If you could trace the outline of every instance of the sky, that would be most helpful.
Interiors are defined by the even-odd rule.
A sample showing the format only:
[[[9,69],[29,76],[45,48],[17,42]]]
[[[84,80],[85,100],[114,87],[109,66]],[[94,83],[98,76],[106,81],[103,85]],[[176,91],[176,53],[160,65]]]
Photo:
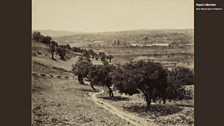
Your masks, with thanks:
[[[32,0],[32,30],[58,30],[63,31],[86,32],[95,32],[118,31],[124,30],[145,29],[194,29],[194,0]]]

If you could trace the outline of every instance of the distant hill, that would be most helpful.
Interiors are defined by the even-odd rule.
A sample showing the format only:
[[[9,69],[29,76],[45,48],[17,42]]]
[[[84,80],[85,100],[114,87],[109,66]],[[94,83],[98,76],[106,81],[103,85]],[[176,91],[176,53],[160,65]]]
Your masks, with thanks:
[[[101,45],[106,46],[111,45],[116,41],[120,40],[120,43],[127,43],[131,44],[132,43],[136,43],[144,41],[147,41],[146,43],[154,42],[155,43],[170,43],[174,42],[179,43],[193,43],[194,39],[194,30],[192,29],[150,29],[152,30],[144,29],[140,29],[138,30],[128,30],[124,31],[106,32],[89,33],[79,32],[70,32],[62,31],[42,30],[40,31],[42,34],[51,36],[52,38],[60,44],[69,44],[72,46],[81,46],[94,45],[98,45],[98,43]],[[144,40],[144,38],[147,38],[147,40]]]
[[[42,32],[40,33],[46,36],[47,35],[52,37],[56,37],[69,36],[77,34],[84,34],[80,32],[74,32],[66,31],[62,31],[48,30],[33,30],[36,31]]]

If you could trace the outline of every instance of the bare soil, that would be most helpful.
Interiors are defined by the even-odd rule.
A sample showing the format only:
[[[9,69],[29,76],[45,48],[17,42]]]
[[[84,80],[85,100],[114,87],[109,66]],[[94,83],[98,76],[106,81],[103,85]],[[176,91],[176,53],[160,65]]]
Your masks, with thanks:
[[[77,79],[67,79],[63,77],[70,74],[60,70],[49,68],[46,66],[35,63],[33,65],[33,70],[36,73],[42,73],[47,76],[40,76],[40,74],[33,74],[32,79],[33,80],[32,87],[32,126],[47,126],[52,125],[63,126],[67,125],[68,126],[79,126],[83,125],[88,126],[103,126],[107,125],[114,126],[127,126],[132,125],[125,120],[111,113],[94,103],[89,92],[93,92],[92,91],[91,87],[87,85],[80,85],[77,81]],[[50,74],[59,75],[51,77],[46,74]],[[60,78],[57,76],[61,76]]]
[[[98,98],[104,102],[108,103],[114,107],[118,108],[119,110],[137,117],[142,118],[145,120],[149,120],[149,122],[153,122],[158,125],[161,126],[168,126],[172,125],[179,126],[190,126],[194,125],[194,102],[191,98],[191,100],[185,100],[173,102],[174,101],[169,101],[165,104],[157,102],[155,104],[154,101],[151,105],[151,109],[150,110],[146,108],[146,102],[145,102],[143,97],[139,94],[131,96],[121,94],[117,91],[114,91],[114,96],[116,97],[112,98],[108,97],[107,88],[102,88],[106,91],[98,96]]]

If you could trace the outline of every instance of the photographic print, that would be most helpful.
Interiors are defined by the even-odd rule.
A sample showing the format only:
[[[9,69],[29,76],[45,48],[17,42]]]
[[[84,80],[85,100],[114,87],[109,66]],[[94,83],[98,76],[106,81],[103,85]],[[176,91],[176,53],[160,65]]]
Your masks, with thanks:
[[[51,126],[55,125],[60,126],[194,126],[194,87],[195,83],[194,78],[194,0],[84,0],[32,0],[32,126]]]

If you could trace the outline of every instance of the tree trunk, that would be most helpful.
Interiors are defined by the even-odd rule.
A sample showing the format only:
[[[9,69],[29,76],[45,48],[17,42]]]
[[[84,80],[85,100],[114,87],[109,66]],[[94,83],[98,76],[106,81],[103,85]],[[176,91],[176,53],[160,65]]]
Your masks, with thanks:
[[[113,97],[113,92],[111,88],[110,87],[109,85],[108,87],[109,91],[108,94],[109,92],[109,97]]]
[[[166,102],[166,98],[164,97],[162,99],[164,105]]]
[[[96,91],[96,88],[95,90],[94,85],[95,84],[91,83],[90,84],[94,91]]]
[[[151,99],[150,98],[146,98],[147,105],[147,109],[150,109],[151,101]]]
[[[80,84],[84,84],[83,78],[81,74],[78,75],[78,80]]]
[[[52,57],[50,58],[54,59],[54,52],[52,52]]]
[[[140,88],[140,89],[142,92],[144,94],[147,105],[147,108],[150,109],[151,102],[151,98],[149,92],[145,91],[144,89]]]

